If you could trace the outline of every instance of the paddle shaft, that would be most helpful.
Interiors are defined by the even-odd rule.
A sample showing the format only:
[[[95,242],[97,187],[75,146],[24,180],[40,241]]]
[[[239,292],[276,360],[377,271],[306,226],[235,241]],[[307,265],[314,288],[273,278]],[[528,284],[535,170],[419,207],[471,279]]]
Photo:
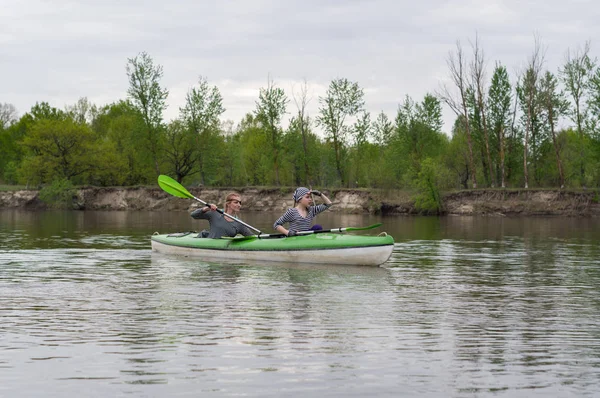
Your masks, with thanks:
[[[378,223],[367,227],[356,227],[336,228],[324,230],[315,230],[301,231],[297,232],[297,236],[304,235],[334,232],[334,233],[339,232],[350,231],[365,230],[374,229],[384,224]],[[288,236],[284,234],[260,234],[255,236],[260,239],[269,238],[280,238]]]

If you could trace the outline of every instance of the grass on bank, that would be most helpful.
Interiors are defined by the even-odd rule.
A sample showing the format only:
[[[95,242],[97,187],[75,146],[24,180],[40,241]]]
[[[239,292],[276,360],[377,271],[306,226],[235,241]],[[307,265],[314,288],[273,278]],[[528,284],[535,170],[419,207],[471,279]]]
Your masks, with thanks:
[[[17,191],[22,190],[26,190],[28,189],[27,187],[23,185],[12,185],[0,184],[0,192]],[[33,190],[35,190],[33,188],[29,188],[29,189]]]

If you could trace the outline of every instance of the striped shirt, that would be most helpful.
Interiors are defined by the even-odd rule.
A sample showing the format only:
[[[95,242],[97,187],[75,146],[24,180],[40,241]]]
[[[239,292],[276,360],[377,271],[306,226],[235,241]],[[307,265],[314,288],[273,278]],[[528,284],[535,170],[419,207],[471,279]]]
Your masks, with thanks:
[[[310,230],[312,223],[313,218],[318,214],[328,209],[332,204],[320,204],[316,206],[308,206],[308,213],[306,219],[299,213],[297,208],[289,208],[273,225],[275,230],[279,225],[283,225],[285,223],[289,223],[289,230],[300,231],[305,231]]]

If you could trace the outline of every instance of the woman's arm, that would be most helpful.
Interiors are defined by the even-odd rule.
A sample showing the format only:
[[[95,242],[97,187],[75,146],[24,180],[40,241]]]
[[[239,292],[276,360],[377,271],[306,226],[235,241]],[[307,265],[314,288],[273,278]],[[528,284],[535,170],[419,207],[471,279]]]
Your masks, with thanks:
[[[289,234],[289,230],[288,230],[284,227],[283,226],[284,223],[291,223],[294,219],[294,214],[293,209],[288,209],[280,218],[276,220],[273,226],[275,230],[279,232],[280,233],[287,235]]]
[[[199,208],[195,210],[191,213],[191,216],[196,219],[207,219],[206,214],[209,210],[216,211],[217,207],[216,205],[212,204],[208,204],[208,205],[201,208]]]
[[[282,234],[287,235],[289,231],[281,225],[279,225],[274,229],[277,231]]]
[[[332,204],[331,200],[323,193],[317,190],[312,190],[311,192],[313,195],[321,197],[324,203],[325,204],[329,206]]]

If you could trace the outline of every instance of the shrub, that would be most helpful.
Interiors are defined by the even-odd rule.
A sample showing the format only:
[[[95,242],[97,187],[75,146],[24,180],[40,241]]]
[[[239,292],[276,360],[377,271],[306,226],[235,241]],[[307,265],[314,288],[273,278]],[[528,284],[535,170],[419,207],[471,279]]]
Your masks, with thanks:
[[[72,208],[73,203],[73,199],[75,195],[75,189],[70,180],[63,178],[64,179],[55,180],[48,186],[46,186],[40,190],[39,197],[45,204],[52,208],[63,209],[67,209]]]
[[[444,207],[440,192],[443,188],[445,177],[442,169],[432,158],[426,158],[421,164],[421,168],[414,183],[416,187],[417,192],[414,198],[415,204],[415,209],[422,213],[429,214],[438,214],[443,212]]]

